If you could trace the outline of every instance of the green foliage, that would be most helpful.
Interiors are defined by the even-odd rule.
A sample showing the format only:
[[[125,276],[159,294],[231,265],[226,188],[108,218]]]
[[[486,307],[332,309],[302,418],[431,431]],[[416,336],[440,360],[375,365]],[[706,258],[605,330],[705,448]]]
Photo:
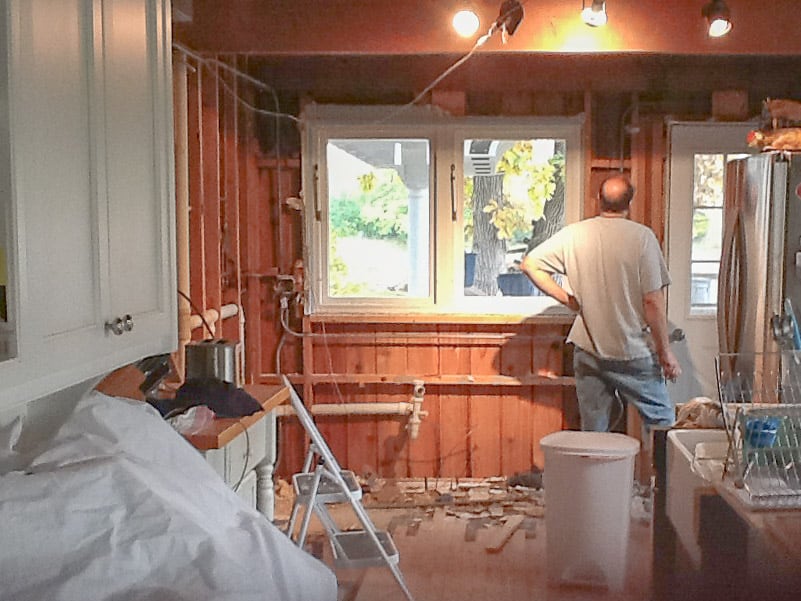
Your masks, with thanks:
[[[358,177],[361,193],[355,196],[332,198],[330,204],[330,224],[333,232],[342,237],[357,235],[378,239],[389,239],[405,242],[408,236],[408,191],[400,177],[394,169],[377,169]]]
[[[710,220],[707,214],[703,211],[695,210],[693,212],[692,235],[693,241],[698,241],[704,238],[707,234],[709,230]]]
[[[718,207],[722,206],[723,198],[724,158],[722,154],[696,154],[694,158],[694,178],[695,182],[693,203],[695,207],[710,206]]]
[[[563,177],[564,167],[564,156],[558,153],[546,162],[535,162],[532,143],[528,141],[519,141],[499,159],[496,170],[504,175],[504,197],[500,199],[491,199],[483,210],[491,215],[491,221],[497,230],[497,234],[500,239],[520,241],[531,231],[531,223],[542,218],[545,205],[554,195],[559,179]]]
[[[358,177],[358,179],[362,192],[366,194],[374,190],[376,183],[376,176],[374,172],[371,172]]]

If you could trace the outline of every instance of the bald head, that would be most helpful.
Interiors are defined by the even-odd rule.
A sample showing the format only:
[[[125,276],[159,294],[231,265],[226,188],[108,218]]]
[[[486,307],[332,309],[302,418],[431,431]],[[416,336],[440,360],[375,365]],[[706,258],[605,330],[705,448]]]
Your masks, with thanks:
[[[629,205],[634,195],[634,188],[626,177],[619,175],[608,177],[602,183],[599,190],[599,198],[602,211],[617,212],[621,213],[629,209]]]

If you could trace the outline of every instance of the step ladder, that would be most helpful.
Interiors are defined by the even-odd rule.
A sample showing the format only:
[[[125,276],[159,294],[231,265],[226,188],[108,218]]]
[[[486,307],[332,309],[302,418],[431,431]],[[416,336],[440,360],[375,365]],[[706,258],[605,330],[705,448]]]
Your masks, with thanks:
[[[314,422],[311,415],[286,376],[281,377],[290,394],[290,404],[311,441],[302,472],[293,475],[295,498],[286,533],[300,548],[304,545],[312,512],[317,516],[324,528],[331,544],[335,568],[363,568],[385,566],[389,568],[408,601],[415,601],[405,582],[399,567],[399,553],[389,532],[377,530],[361,502],[362,491],[354,473],[341,468]],[[326,507],[332,504],[349,504],[362,526],[361,530],[341,530]],[[299,531],[295,535],[296,523],[302,510],[302,518]]]

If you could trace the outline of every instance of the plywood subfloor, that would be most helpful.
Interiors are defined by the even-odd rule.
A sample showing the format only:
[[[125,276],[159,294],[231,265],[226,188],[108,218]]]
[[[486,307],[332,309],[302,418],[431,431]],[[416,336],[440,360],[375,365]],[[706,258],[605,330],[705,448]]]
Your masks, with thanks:
[[[641,514],[633,513],[630,529],[629,555],[626,590],[621,594],[609,592],[600,587],[548,586],[546,579],[546,531],[544,518],[527,519],[524,527],[518,528],[499,553],[487,553],[486,546],[496,539],[503,524],[491,519],[485,527],[477,529],[473,540],[465,540],[470,520],[458,515],[449,515],[444,507],[432,508],[370,509],[369,512],[378,529],[389,529],[400,552],[400,569],[416,601],[502,601],[510,600],[543,601],[646,601],[650,599],[651,523]],[[340,587],[340,601],[402,601],[406,599],[390,571],[383,566],[364,570],[337,570]],[[309,538],[311,550],[331,565],[327,541],[313,519]]]

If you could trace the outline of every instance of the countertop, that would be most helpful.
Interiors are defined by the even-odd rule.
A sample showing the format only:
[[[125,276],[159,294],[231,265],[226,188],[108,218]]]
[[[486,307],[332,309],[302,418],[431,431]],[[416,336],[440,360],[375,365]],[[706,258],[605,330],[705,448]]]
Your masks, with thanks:
[[[185,437],[194,447],[201,451],[222,448],[245,429],[250,428],[276,407],[288,401],[289,397],[289,390],[283,385],[248,384],[243,386],[244,390],[258,401],[262,406],[263,410],[241,418],[216,418],[202,430]]]

